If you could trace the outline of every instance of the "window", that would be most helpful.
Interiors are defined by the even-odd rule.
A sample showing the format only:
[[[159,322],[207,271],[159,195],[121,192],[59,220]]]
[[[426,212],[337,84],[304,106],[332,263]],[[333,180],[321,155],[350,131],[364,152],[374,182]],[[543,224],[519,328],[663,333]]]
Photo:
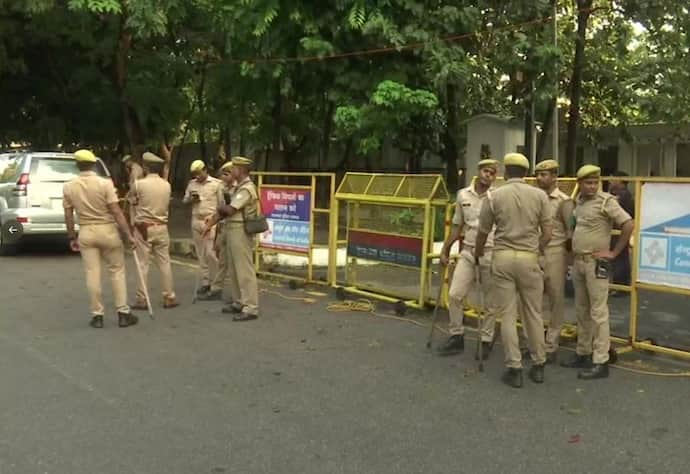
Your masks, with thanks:
[[[77,176],[79,173],[76,163],[73,159],[63,158],[41,157],[32,161],[31,172],[31,177],[32,181],[45,182],[66,182]],[[98,162],[94,170],[100,176],[106,177],[107,175],[101,162]]]
[[[20,171],[22,168],[23,156],[16,156],[9,159],[0,176],[0,182],[5,183],[12,182],[16,182],[19,177]]]

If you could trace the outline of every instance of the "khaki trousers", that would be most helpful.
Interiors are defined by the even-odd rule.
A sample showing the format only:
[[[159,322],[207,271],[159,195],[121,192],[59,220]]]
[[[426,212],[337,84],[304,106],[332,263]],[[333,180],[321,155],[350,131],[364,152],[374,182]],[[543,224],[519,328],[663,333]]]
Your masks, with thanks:
[[[202,235],[205,224],[203,218],[192,217],[192,235],[196,253],[199,261],[201,277],[200,286],[210,286],[212,281],[214,281],[217,272],[218,258],[216,257],[213,245],[215,234],[215,228],[205,236]],[[220,288],[210,288],[216,290]]]
[[[142,278],[145,284],[148,284],[148,275],[150,263],[152,257],[160,272],[162,295],[164,299],[175,299],[175,296],[169,250],[170,240],[167,225],[157,225],[148,227],[147,232],[147,240],[144,240],[140,233],[136,230],[135,235],[137,246],[136,250],[141,267]],[[136,295],[138,301],[145,301],[145,296],[144,289],[139,281]]]
[[[576,351],[578,355],[592,355],[594,363],[599,364],[605,363],[609,360],[610,336],[608,298],[608,278],[601,279],[596,277],[596,259],[590,255],[575,255],[572,277],[575,294],[575,308],[578,326],[577,347]]]
[[[547,296],[549,305],[546,309],[549,314],[549,326],[546,332],[546,353],[556,352],[559,347],[561,327],[563,323],[564,317],[565,284],[567,269],[567,251],[564,246],[555,246],[553,247],[547,247],[544,252],[544,264],[543,266],[545,275],[544,284],[544,289]]]
[[[87,288],[90,300],[90,310],[93,315],[104,315],[104,308],[102,300],[101,271],[101,260],[105,261],[106,267],[110,276],[115,306],[118,312],[128,313],[130,309],[127,303],[127,291],[125,274],[124,253],[122,242],[115,224],[99,224],[95,225],[81,225],[78,238],[85,274]]]
[[[218,260],[216,276],[210,284],[213,289],[226,287],[225,283],[227,276],[227,265],[226,236],[225,223],[222,222],[216,225],[216,234],[214,246],[214,252]]]
[[[541,308],[543,295],[544,279],[543,273],[539,265],[537,255],[529,252],[508,250],[494,250],[492,263],[493,285],[493,297],[496,301],[496,317],[501,320],[501,333],[505,354],[505,365],[510,368],[522,368],[517,328],[518,301],[520,302],[523,314],[523,323],[526,327],[529,349],[534,364],[543,364],[545,360],[545,344]]]
[[[244,313],[258,315],[258,286],[255,267],[253,260],[253,254],[255,243],[255,238],[244,231],[243,223],[225,223],[226,239],[227,279],[231,302],[236,302],[240,304]]]
[[[449,291],[449,331],[451,335],[464,335],[463,319],[464,315],[464,301],[476,284],[475,277],[475,263],[472,248],[467,247],[462,250],[454,270]],[[482,291],[486,308],[480,308],[484,312],[483,323],[480,329],[481,340],[485,342],[492,342],[494,334],[496,318],[491,292],[491,254],[489,250],[480,260],[480,274],[482,285],[476,291]]]

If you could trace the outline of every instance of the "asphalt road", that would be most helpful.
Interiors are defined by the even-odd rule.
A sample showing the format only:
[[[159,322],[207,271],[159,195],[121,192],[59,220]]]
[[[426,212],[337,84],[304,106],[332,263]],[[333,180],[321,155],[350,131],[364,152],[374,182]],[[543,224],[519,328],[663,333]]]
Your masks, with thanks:
[[[193,269],[175,266],[176,282],[183,306],[164,312],[157,301],[155,322],[143,315],[139,326],[120,330],[111,311],[103,331],[88,328],[87,300],[79,257],[70,254],[34,251],[0,261],[0,474],[49,474],[356,473],[532,473],[687,472],[690,431],[690,380],[648,377],[615,370],[607,381],[579,382],[572,371],[550,367],[545,385],[537,386],[527,380],[521,391],[500,384],[501,352],[499,347],[480,375],[469,353],[448,359],[431,355],[424,347],[427,330],[411,324],[354,313],[330,313],[325,308],[330,296],[311,304],[283,299],[272,293],[262,293],[262,318],[250,323],[234,323],[219,313],[219,303],[199,302],[192,306]],[[264,289],[295,297],[301,293],[265,285]],[[157,294],[157,279],[154,272],[152,294]],[[136,275],[129,275],[132,288]]]

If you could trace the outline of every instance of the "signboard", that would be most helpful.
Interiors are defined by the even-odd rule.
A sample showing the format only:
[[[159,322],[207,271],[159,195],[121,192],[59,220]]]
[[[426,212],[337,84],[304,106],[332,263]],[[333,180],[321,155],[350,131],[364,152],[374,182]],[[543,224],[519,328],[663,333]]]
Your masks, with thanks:
[[[690,184],[682,183],[645,183],[642,187],[640,221],[639,264],[638,281],[645,283],[690,289],[690,216],[688,203],[690,203]]]
[[[268,230],[260,236],[260,247],[279,249],[308,253],[310,245],[311,213],[311,191],[302,189],[279,187],[262,186],[260,193],[262,211],[268,222]]]
[[[368,231],[356,230],[349,230],[348,235],[348,245],[347,247],[348,257],[353,257],[419,268],[421,267],[422,257],[423,242],[422,238],[386,234]]]

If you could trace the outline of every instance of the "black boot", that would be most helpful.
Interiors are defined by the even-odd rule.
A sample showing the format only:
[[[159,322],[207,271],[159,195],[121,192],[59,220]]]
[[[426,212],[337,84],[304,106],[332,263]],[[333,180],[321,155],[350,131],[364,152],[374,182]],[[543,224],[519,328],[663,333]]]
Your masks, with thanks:
[[[501,378],[502,382],[514,388],[520,388],[523,386],[523,382],[522,369],[508,368]]]
[[[558,360],[558,356],[557,352],[550,352],[546,353],[546,364],[549,365],[555,364]]]
[[[440,346],[437,350],[438,355],[448,356],[462,353],[464,349],[464,335],[451,335],[444,345]]]
[[[591,368],[583,370],[578,373],[578,378],[585,380],[590,380],[602,378],[608,378],[609,372],[608,362],[601,364],[594,364]]]
[[[234,303],[231,303],[222,308],[221,312],[225,314],[238,314],[242,312],[242,306]]]
[[[486,360],[488,359],[492,349],[492,343],[487,341],[482,341],[481,344],[480,352],[482,360]],[[479,358],[478,354],[475,354],[475,360],[478,360]]]
[[[215,290],[210,290],[210,289],[206,292],[198,295],[198,299],[204,301],[208,301],[221,300],[222,298],[222,290],[219,289]]]
[[[569,360],[561,362],[560,366],[567,368],[590,368],[592,365],[592,354],[586,355],[578,355],[576,354]]]
[[[530,369],[528,375],[531,380],[535,383],[544,383],[544,364],[539,365],[533,365]]]
[[[210,285],[203,285],[205,286],[201,286],[197,291],[197,295],[202,295],[210,291]]]
[[[94,328],[104,328],[103,317],[102,315],[96,315],[94,316],[93,316],[90,322],[90,326]]]
[[[122,328],[130,326],[136,325],[138,321],[138,317],[130,313],[124,313],[118,312],[118,326]]]

